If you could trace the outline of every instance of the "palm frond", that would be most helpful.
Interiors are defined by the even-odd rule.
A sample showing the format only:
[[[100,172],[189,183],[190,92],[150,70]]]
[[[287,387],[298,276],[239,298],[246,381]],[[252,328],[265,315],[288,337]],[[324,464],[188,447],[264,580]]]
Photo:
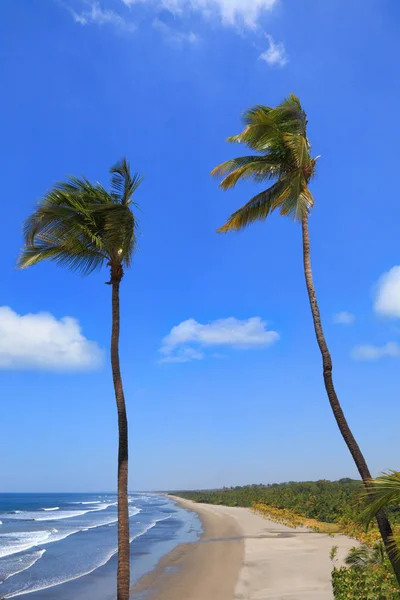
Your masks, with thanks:
[[[370,480],[363,494],[366,506],[362,511],[360,515],[360,522],[367,527],[380,510],[393,503],[400,505],[400,472],[391,470],[374,479]]]
[[[90,251],[85,247],[79,248],[78,244],[74,247],[68,247],[68,244],[63,244],[51,245],[51,243],[43,241],[26,247],[22,250],[18,259],[17,266],[22,269],[35,265],[44,260],[50,260],[68,268],[73,271],[79,271],[84,275],[88,275],[102,267],[107,258],[96,252]]]
[[[220,184],[221,188],[226,190],[235,186],[239,179],[245,179],[252,178],[258,182],[270,179],[281,175],[281,165],[279,160],[272,160],[267,157],[259,156],[246,156],[232,159],[214,168],[210,175],[217,176],[226,175]]]
[[[258,220],[265,220],[277,202],[279,197],[284,191],[285,187],[283,182],[279,181],[268,189],[256,195],[247,203],[232,214],[224,225],[217,230],[218,233],[227,233],[228,231],[239,230]]]
[[[144,178],[137,173],[131,175],[130,166],[125,157],[122,160],[117,163],[110,169],[111,177],[112,194],[118,202],[125,205],[129,204],[134,193]]]
[[[364,544],[351,548],[345,559],[345,564],[352,569],[364,570],[372,566],[376,566],[384,564],[386,557],[386,553],[385,548],[382,542],[379,542],[372,548]]]

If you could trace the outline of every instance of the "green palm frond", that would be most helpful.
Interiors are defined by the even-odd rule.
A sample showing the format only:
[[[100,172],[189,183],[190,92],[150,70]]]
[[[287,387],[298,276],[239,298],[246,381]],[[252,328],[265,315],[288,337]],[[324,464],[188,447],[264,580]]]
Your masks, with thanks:
[[[240,179],[252,178],[256,181],[261,181],[273,178],[280,175],[280,164],[278,160],[274,160],[263,156],[247,156],[232,159],[223,163],[214,169],[211,173],[212,176],[217,176],[226,175],[220,185],[221,188],[226,189],[233,188]]]
[[[351,548],[345,559],[345,563],[348,567],[359,570],[364,570],[373,566],[383,565],[387,558],[385,548],[382,542],[379,542],[372,548],[364,544],[360,545],[361,546]]]
[[[124,160],[117,167],[112,168],[112,177],[120,177],[121,185],[117,196],[114,179],[111,192],[107,192],[100,184],[92,184],[85,178],[70,177],[67,181],[56,184],[45,196],[34,213],[26,219],[23,228],[25,244],[18,261],[18,266],[25,269],[46,259],[54,261],[73,270],[78,270],[86,275],[99,268],[105,263],[112,261],[129,266],[136,246],[136,221],[130,207],[132,196],[141,181],[138,175],[131,176],[128,163]]]
[[[310,145],[306,132],[307,118],[299,99],[291,93],[281,104],[274,108],[258,105],[247,110],[244,115],[245,129],[239,134],[228,139],[228,141],[244,144],[258,154],[231,159],[218,166],[211,172],[212,176],[224,177],[219,185],[225,190],[232,188],[241,180],[251,179],[256,182],[276,179],[276,183],[266,190],[258,194],[230,217],[225,225],[217,231],[222,232],[240,229],[257,220],[263,220],[274,210],[279,208],[282,216],[290,216],[299,221],[310,211],[314,204],[314,199],[307,185],[315,173],[316,160],[310,156]]]
[[[134,193],[144,178],[137,173],[131,175],[129,163],[127,162],[126,158],[124,158],[117,163],[110,169],[111,177],[112,194],[118,202],[125,205],[129,204]]]
[[[225,225],[217,229],[218,233],[227,233],[228,231],[239,230],[249,225],[257,220],[265,220],[271,211],[279,201],[281,197],[285,192],[285,185],[281,182],[277,182],[267,190],[260,193],[255,196],[247,203],[242,207],[233,213],[228,219]]]
[[[368,486],[363,493],[363,497],[366,505],[362,511],[360,516],[360,520],[367,528],[379,511],[384,508],[393,503],[400,506],[400,472],[391,470],[368,482]]]

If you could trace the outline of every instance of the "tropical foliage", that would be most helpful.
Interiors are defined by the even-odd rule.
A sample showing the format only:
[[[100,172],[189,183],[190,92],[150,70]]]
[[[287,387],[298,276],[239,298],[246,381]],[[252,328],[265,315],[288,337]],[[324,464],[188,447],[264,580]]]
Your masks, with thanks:
[[[241,486],[216,490],[207,490],[176,492],[177,495],[199,502],[214,504],[223,504],[229,506],[240,506],[251,507],[256,504],[261,504],[279,509],[287,509],[299,516],[329,523],[336,523],[344,516],[354,517],[354,502],[356,497],[355,493],[362,489],[361,481],[346,478],[333,482],[325,480],[313,482],[291,482],[278,484]]]
[[[331,533],[339,532],[372,546],[380,540],[380,534],[375,522],[371,523],[368,532],[361,520],[366,500],[362,481],[345,478],[337,481],[294,482],[266,485],[253,485],[215,490],[207,490],[176,492],[176,495],[198,502],[236,506],[252,507],[266,517],[289,526],[295,527],[301,525],[320,531]],[[400,526],[400,513],[394,504],[389,508],[389,514],[393,523]]]
[[[334,568],[332,574],[332,583],[335,600],[400,600],[400,594],[395,577],[388,562],[383,566],[374,566],[367,569],[355,569],[342,567],[338,569]]]
[[[336,600],[352,599],[357,600],[367,599],[398,600],[400,595],[396,580],[382,542],[379,542],[372,547],[362,544],[351,549],[346,557],[345,562],[348,568],[334,568],[332,574],[332,581],[334,593]],[[336,554],[334,546],[329,557],[334,561]]]

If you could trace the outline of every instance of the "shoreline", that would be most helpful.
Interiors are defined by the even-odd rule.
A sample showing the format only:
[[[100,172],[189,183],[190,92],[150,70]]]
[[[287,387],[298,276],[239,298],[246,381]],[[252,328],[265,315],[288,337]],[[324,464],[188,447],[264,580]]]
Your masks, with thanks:
[[[198,515],[203,525],[203,533],[199,541],[188,544],[181,544],[161,559],[154,570],[143,577],[131,588],[131,600],[260,600],[283,600],[295,596],[297,600],[333,600],[331,573],[333,565],[328,556],[332,546],[339,546],[335,566],[340,566],[351,547],[357,545],[357,541],[340,534],[332,535],[314,532],[304,527],[293,529],[265,518],[246,508],[195,503],[178,497],[168,496],[179,506]]]
[[[232,600],[240,570],[243,563],[244,551],[244,542],[241,529],[235,519],[229,515],[221,517],[220,513],[212,511],[212,507],[196,504],[178,497],[167,496],[185,510],[196,513],[202,524],[203,532],[198,541],[179,545],[165,556],[161,558],[155,569],[142,577],[131,589],[131,600],[207,600]]]

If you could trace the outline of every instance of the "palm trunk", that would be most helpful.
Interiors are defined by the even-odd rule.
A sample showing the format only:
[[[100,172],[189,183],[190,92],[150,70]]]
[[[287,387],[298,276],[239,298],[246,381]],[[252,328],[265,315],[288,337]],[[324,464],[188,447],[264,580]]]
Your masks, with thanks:
[[[346,420],[334,387],[332,373],[332,360],[324,335],[313,281],[310,256],[310,246],[308,224],[308,214],[302,218],[303,249],[304,270],[307,288],[317,341],[322,357],[324,383],[332,410],[341,434],[352,456],[362,480],[367,488],[371,475],[364,457],[354,437]],[[390,524],[384,511],[382,510],[377,513],[376,519],[379,529],[399,585],[400,583],[400,562],[394,554],[390,543],[392,532]]]
[[[120,308],[119,291],[122,274],[122,267],[118,265],[111,268],[112,302],[112,326],[111,349],[111,360],[113,380],[118,414],[119,448],[118,457],[118,559],[117,582],[117,600],[129,600],[130,580],[130,546],[128,500],[128,427],[125,402],[120,368],[119,353],[120,318]]]

